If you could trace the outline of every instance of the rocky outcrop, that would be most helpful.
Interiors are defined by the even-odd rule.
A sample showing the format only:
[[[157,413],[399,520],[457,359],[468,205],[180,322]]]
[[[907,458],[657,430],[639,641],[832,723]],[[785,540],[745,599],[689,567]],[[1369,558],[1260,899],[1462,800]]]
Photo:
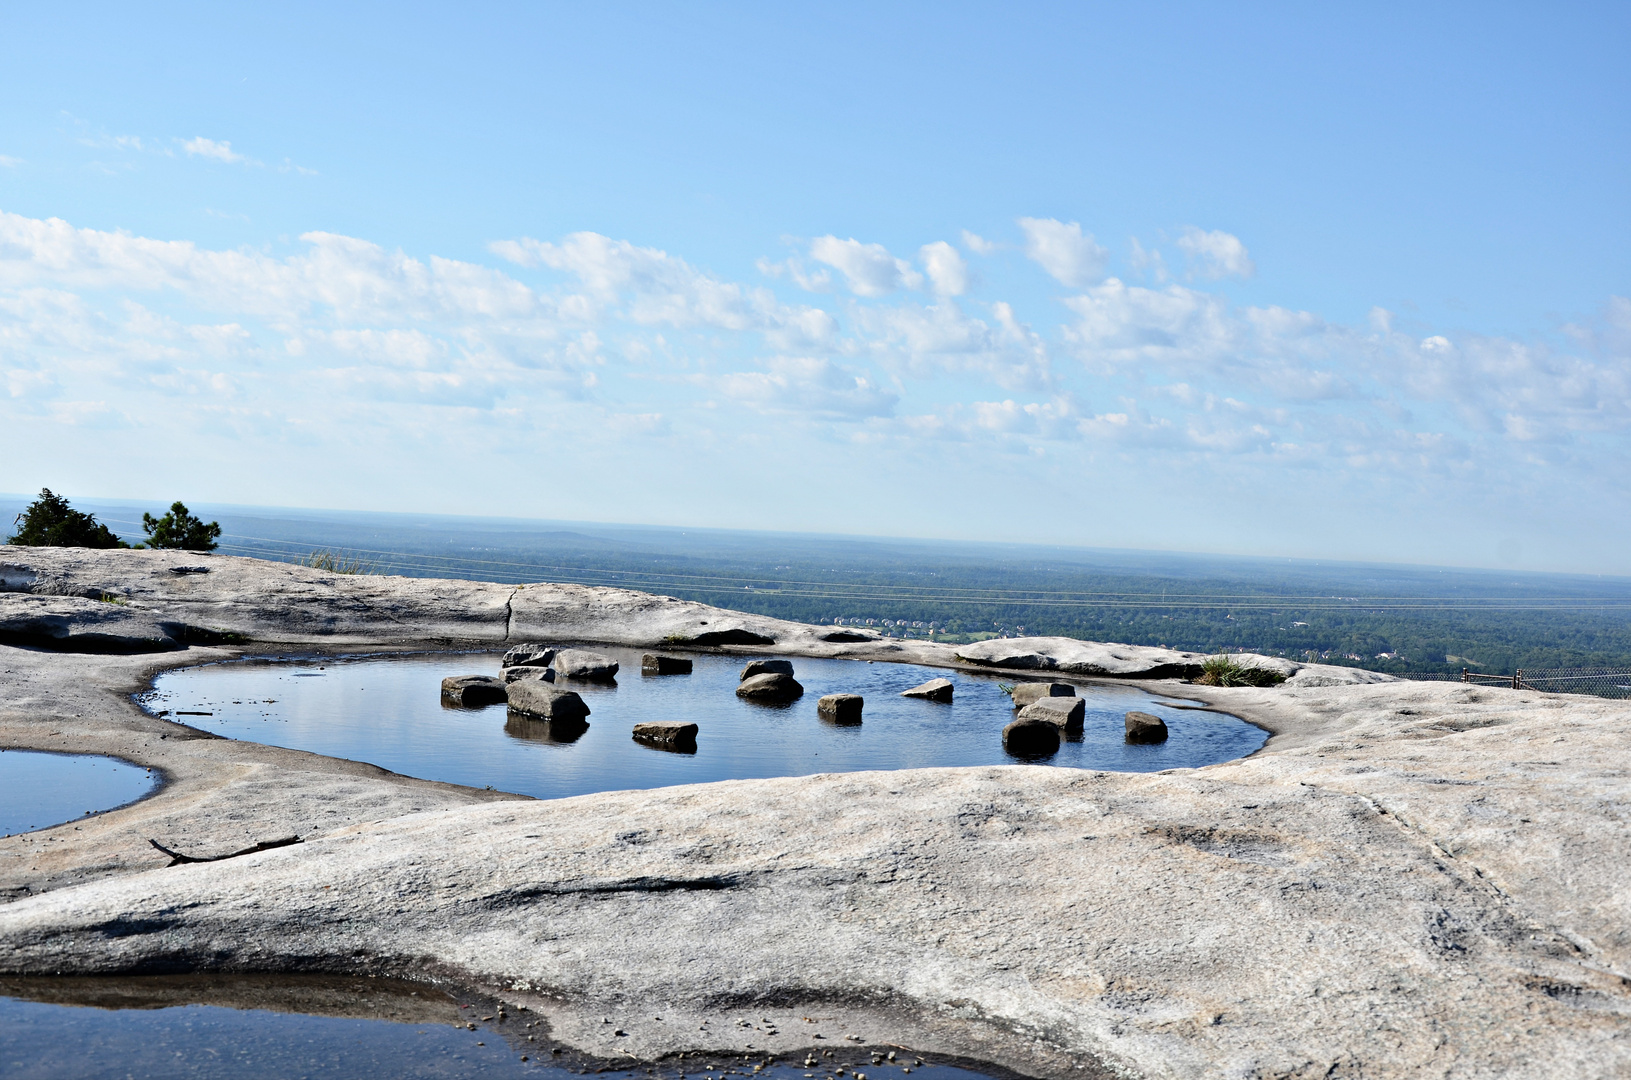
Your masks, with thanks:
[[[784,703],[792,701],[802,696],[803,688],[791,675],[775,672],[768,672],[752,676],[742,681],[736,690],[736,694],[742,698],[761,703]]]
[[[791,662],[783,659],[761,659],[751,661],[742,669],[739,675],[739,681],[744,681],[760,674],[771,673],[793,676],[795,672]]]
[[[631,735],[635,741],[661,749],[680,752],[695,753],[697,745],[698,724],[680,721],[652,721],[635,724]]]
[[[1023,682],[1015,686],[1011,694],[1011,699],[1015,708],[1023,708],[1042,698],[1049,697],[1074,697],[1076,693],[1075,687],[1070,684],[1054,682]]]
[[[607,682],[614,681],[619,668],[618,661],[602,654],[586,650],[566,649],[558,651],[553,660],[553,666],[558,678],[576,679],[587,681]]]
[[[552,668],[521,665],[503,669],[502,679],[507,684],[526,679],[554,682],[556,674]]]
[[[685,674],[691,674],[693,670],[693,662],[690,658],[648,653],[642,656],[641,670],[644,675],[663,676]]]
[[[864,700],[861,695],[845,693],[823,695],[817,702],[817,711],[820,718],[834,724],[845,725],[861,724]]]
[[[480,674],[444,678],[441,683],[441,696],[443,701],[463,708],[476,708],[505,702],[507,698],[507,688],[504,679]]]
[[[1024,721],[1041,721],[1053,724],[1063,731],[1073,733],[1082,731],[1085,718],[1085,701],[1075,697],[1042,697],[1019,711],[1017,719]]]
[[[955,687],[950,680],[943,678],[936,678],[905,691],[899,696],[922,699],[949,704],[953,699]]]
[[[1137,711],[1130,711],[1125,714],[1125,742],[1133,744],[1154,744],[1164,742],[1169,738],[1169,732],[1164,720],[1151,714]]]
[[[508,705],[512,710],[545,719],[573,721],[582,719],[590,715],[590,709],[576,692],[559,688],[552,684],[541,680],[522,679],[507,685]]]

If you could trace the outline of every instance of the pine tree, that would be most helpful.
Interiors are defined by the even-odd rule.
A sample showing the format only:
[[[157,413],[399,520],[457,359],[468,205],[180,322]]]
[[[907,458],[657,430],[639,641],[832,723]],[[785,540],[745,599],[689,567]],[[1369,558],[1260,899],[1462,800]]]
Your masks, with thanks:
[[[67,500],[47,489],[42,489],[39,498],[28,506],[13,522],[18,531],[6,541],[9,545],[22,546],[78,547],[104,549],[129,547],[105,526],[96,521],[94,515],[72,509]]]
[[[210,551],[215,549],[222,530],[217,522],[205,523],[191,513],[182,502],[176,501],[162,519],[143,513],[143,528],[147,536],[146,546],[153,548],[181,549],[196,551]]]

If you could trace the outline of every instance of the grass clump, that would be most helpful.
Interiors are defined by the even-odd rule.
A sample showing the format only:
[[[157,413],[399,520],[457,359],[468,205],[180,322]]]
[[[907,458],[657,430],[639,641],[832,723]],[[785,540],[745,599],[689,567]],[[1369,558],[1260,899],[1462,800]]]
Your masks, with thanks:
[[[1286,675],[1276,670],[1245,665],[1223,653],[1205,660],[1202,666],[1202,674],[1192,681],[1198,684],[1227,687],[1268,687],[1277,685],[1286,681]]]
[[[300,561],[300,565],[332,573],[346,575],[373,575],[378,573],[378,563],[331,549],[319,549]]]

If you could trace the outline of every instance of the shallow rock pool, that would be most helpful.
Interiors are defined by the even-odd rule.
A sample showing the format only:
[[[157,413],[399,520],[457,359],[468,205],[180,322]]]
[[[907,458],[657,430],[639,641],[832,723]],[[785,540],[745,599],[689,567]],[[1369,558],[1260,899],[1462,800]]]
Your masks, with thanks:
[[[69,754],[12,749],[0,751],[0,835],[11,835],[46,828],[131,803],[151,794],[160,780],[151,771],[114,758],[97,755]]]
[[[880,1031],[865,1044],[842,1040],[831,1026],[807,1049],[779,1055],[742,1048],[743,1034],[758,1030],[763,1010],[742,1013],[744,1019],[720,1018],[717,1050],[666,1057],[655,1063],[629,1061],[630,1054],[589,1057],[553,1043],[547,1025],[525,1011],[503,1011],[493,1002],[388,979],[254,976],[164,976],[144,978],[0,979],[0,1074],[11,1080],[295,1080],[386,1078],[393,1080],[464,1080],[596,1074],[610,1080],[864,1080],[994,1080],[1014,1074],[957,1061],[934,1061],[885,1042]],[[781,1009],[784,1028],[798,1022],[798,1016]]]
[[[566,679],[556,684],[578,691],[591,709],[587,728],[573,729],[525,718],[500,704],[478,709],[448,708],[440,697],[443,676],[500,672],[497,654],[442,654],[326,660],[246,660],[161,674],[143,703],[151,712],[224,736],[363,761],[407,775],[546,798],[711,781],[878,769],[1013,764],[1000,735],[1015,714],[998,678],[899,664],[793,658],[804,697],[784,707],[749,703],[734,695],[746,657],[696,655],[691,675],[642,676],[639,650],[594,647],[622,664],[615,686]],[[1204,765],[1246,756],[1262,746],[1267,733],[1232,716],[1185,708],[1127,686],[1078,686],[1087,708],[1085,729],[1040,763],[1096,770],[1147,771]],[[695,753],[668,752],[632,741],[633,724],[653,720],[685,720],[699,725]],[[862,724],[832,725],[817,717],[817,698],[841,691],[865,696]],[[1160,745],[1128,745],[1124,740],[1124,714],[1134,709],[1163,717],[1172,735]],[[940,676],[956,683],[953,703],[902,698],[900,692]]]

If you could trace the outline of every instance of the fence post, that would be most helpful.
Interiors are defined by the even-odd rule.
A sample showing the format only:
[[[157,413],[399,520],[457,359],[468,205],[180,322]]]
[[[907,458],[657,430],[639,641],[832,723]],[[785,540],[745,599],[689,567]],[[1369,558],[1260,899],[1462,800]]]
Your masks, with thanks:
[[[1512,687],[1515,689],[1522,689],[1522,673],[1521,669],[1516,669],[1515,673],[1512,680]]]
[[[1464,683],[1470,683],[1469,669],[1464,666],[1461,681]]]

